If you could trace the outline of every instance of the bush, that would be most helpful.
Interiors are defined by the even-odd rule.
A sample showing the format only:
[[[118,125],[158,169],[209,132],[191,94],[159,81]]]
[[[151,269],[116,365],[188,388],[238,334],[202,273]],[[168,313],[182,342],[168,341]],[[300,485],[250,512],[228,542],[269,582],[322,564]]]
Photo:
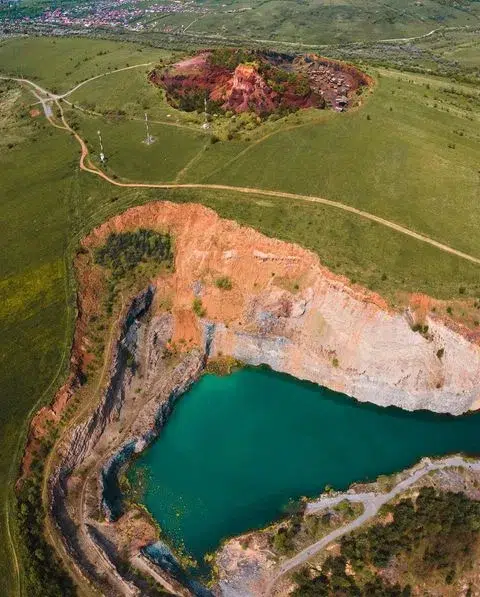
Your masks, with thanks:
[[[96,250],[94,257],[96,263],[110,269],[111,275],[107,282],[108,292],[106,303],[108,313],[112,312],[116,291],[117,282],[135,269],[140,263],[150,260],[166,264],[169,268],[173,263],[173,256],[170,236],[145,229],[140,229],[134,232],[118,233],[110,234],[105,244]]]
[[[215,286],[220,289],[225,290],[231,290],[232,288],[232,283],[231,279],[227,276],[223,276],[221,277],[216,279],[215,282]]]
[[[42,460],[33,461],[30,476],[23,482],[21,490],[17,497],[17,517],[19,532],[21,538],[23,571],[25,586],[25,594],[31,597],[73,597],[76,593],[74,586],[69,576],[63,571],[62,567],[49,543],[44,539],[44,524],[45,514],[41,496],[43,467]],[[41,458],[45,458],[48,451],[48,445],[46,441],[42,447]]]
[[[134,232],[116,233],[110,234],[104,246],[96,250],[95,255],[95,262],[110,269],[114,278],[121,278],[129,271],[133,270],[139,263],[148,259],[152,259],[161,262],[165,261],[171,263],[173,258],[171,246],[171,240],[169,234],[161,234],[150,230],[140,229]]]
[[[192,304],[192,308],[195,314],[199,317],[204,317],[206,313],[206,311],[203,306],[203,304],[201,298],[197,297],[195,297]]]

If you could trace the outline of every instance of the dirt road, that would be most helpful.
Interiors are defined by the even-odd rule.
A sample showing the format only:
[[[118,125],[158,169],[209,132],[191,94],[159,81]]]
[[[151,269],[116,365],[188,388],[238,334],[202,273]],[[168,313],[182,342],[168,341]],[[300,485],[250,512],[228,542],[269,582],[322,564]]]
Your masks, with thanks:
[[[381,507],[406,490],[421,478],[432,471],[438,470],[450,467],[461,467],[480,472],[480,461],[468,461],[460,456],[453,456],[441,460],[433,461],[427,458],[422,461],[421,465],[412,469],[411,474],[400,482],[388,493],[363,493],[355,494],[347,492],[331,497],[324,497],[315,502],[308,503],[306,513],[313,513],[338,504],[346,500],[364,505],[364,511],[360,516],[348,524],[333,531],[315,543],[306,548],[282,564],[268,586],[265,597],[269,596],[272,592],[276,583],[281,577],[294,568],[306,562],[335,540],[348,533],[358,528],[377,514]]]
[[[435,240],[427,236],[413,231],[401,225],[370,213],[340,202],[314,196],[248,187],[241,187],[218,184],[190,183],[145,183],[137,182],[127,183],[112,179],[98,167],[92,164],[88,157],[88,149],[82,138],[70,127],[65,118],[60,102],[61,96],[53,94],[27,79],[0,76],[0,79],[10,79],[30,85],[32,93],[41,101],[46,117],[53,126],[64,129],[74,136],[81,148],[81,153],[79,165],[80,169],[100,177],[110,184],[119,187],[129,188],[188,189],[205,189],[222,191],[233,191],[249,195],[258,195],[277,198],[297,200],[317,203],[347,212],[377,223],[410,237],[435,247],[440,250],[476,264],[480,265],[480,259]],[[56,125],[52,117],[49,102],[54,102],[60,110],[63,126]],[[39,97],[38,91],[43,97]]]

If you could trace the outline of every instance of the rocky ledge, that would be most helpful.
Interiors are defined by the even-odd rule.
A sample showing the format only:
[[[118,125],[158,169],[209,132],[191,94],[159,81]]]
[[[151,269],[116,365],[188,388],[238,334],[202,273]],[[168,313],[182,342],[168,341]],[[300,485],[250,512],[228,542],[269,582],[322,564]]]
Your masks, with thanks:
[[[253,230],[222,219],[213,211],[198,205],[180,205],[164,202],[133,208],[96,229],[85,241],[86,246],[98,245],[113,231],[132,230],[144,226],[172,232],[176,243],[175,273],[156,290],[160,301],[169,304],[173,318],[173,342],[184,347],[201,346],[207,327],[212,356],[229,355],[251,365],[267,364],[274,369],[381,406],[394,405],[408,410],[423,409],[457,415],[480,406],[480,336],[433,311],[417,309],[418,297],[400,311],[392,309],[382,297],[332,273],[322,265],[317,255],[298,246],[268,238]],[[201,317],[197,317],[191,307],[196,299]]]
[[[158,68],[149,73],[149,81],[165,90],[167,100],[173,107],[188,111],[202,111],[207,107],[208,111],[237,113],[253,112],[260,116],[266,116],[275,113],[282,114],[299,109],[330,107],[338,111],[343,111],[356,102],[356,98],[362,88],[372,83],[370,77],[353,66],[313,54],[301,56],[249,50],[218,48],[203,51],[166,68]]]

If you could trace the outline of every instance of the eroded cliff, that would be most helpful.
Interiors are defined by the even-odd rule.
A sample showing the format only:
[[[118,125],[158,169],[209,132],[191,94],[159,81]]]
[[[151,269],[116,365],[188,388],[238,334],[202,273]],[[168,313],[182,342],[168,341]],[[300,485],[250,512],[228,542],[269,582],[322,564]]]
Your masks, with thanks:
[[[147,224],[152,228],[171,231],[176,241],[175,273],[157,289],[159,303],[168,304],[174,318],[173,341],[181,347],[203,344],[208,323],[212,355],[230,355],[249,364],[267,364],[276,370],[323,385],[361,400],[384,406],[395,405],[405,409],[427,409],[437,412],[459,414],[480,406],[480,348],[477,336],[432,312],[423,312],[419,316],[413,309],[393,310],[380,296],[357,286],[327,270],[316,255],[298,246],[268,238],[253,230],[219,218],[213,211],[197,205],[178,205],[170,203],[155,203],[133,208],[96,229],[84,242],[87,247],[100,244],[111,231],[131,230]],[[191,308],[195,298],[201,306],[202,317],[197,317]],[[228,279],[227,289],[218,281]]]

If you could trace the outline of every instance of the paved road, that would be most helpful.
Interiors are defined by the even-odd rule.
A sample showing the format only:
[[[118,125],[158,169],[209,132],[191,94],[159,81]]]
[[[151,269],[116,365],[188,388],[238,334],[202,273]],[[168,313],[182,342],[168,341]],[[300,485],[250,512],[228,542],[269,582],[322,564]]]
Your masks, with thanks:
[[[374,492],[354,494],[347,492],[331,497],[324,497],[307,505],[306,513],[312,513],[333,506],[345,500],[357,503],[361,503],[365,506],[363,513],[353,521],[344,526],[337,529],[303,550],[282,564],[268,586],[265,597],[271,594],[274,586],[278,579],[291,570],[307,561],[335,540],[361,526],[376,515],[381,507],[403,492],[424,476],[432,471],[438,470],[450,467],[461,467],[480,472],[480,461],[469,462],[460,456],[453,456],[441,460],[433,461],[427,458],[423,460],[423,464],[413,469],[410,475],[400,482],[388,493],[374,493]]]

